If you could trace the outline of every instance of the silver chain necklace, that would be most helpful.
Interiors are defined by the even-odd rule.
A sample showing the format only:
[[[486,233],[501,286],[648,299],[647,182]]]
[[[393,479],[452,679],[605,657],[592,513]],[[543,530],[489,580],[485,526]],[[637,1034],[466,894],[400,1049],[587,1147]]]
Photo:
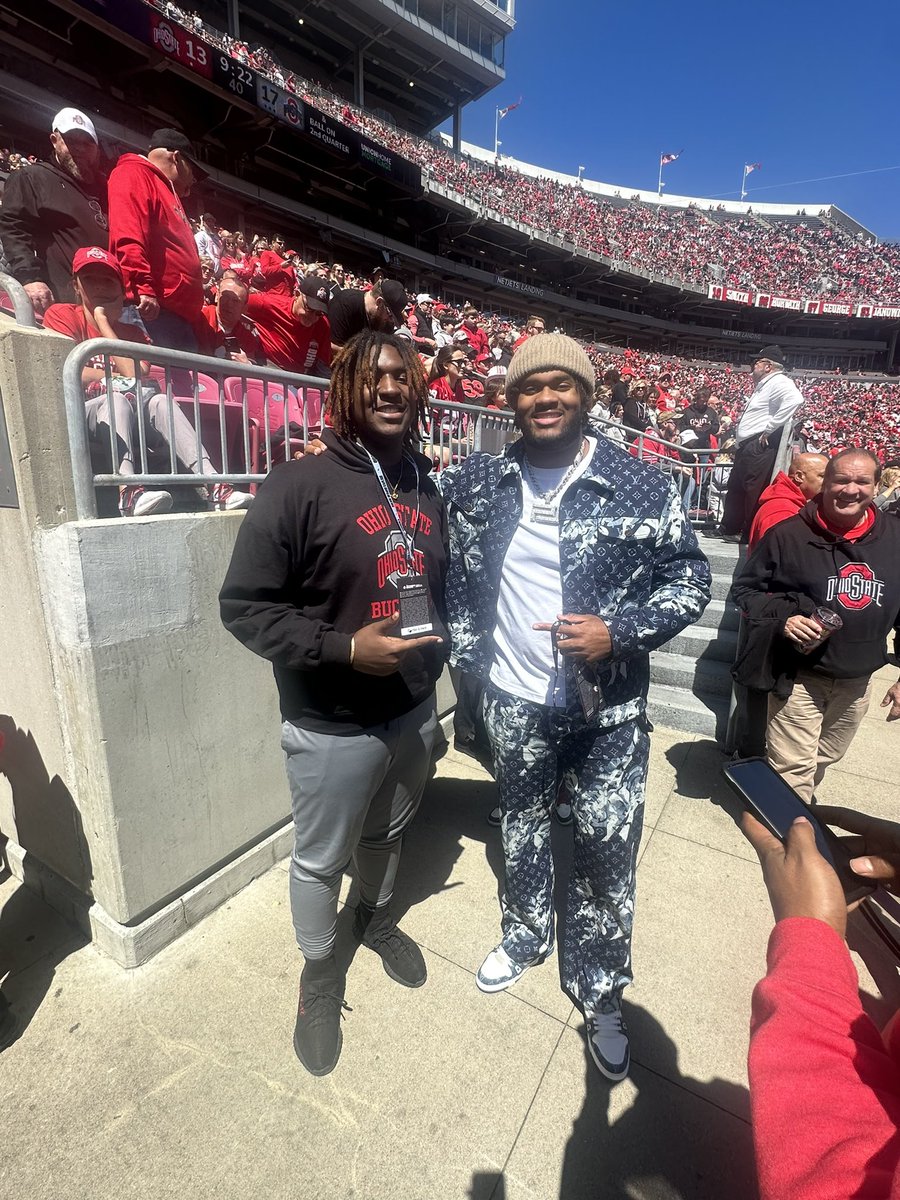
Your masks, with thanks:
[[[587,440],[583,439],[577,456],[557,486],[548,492],[542,492],[533,473],[526,454],[523,460],[526,472],[535,495],[535,500],[531,508],[531,519],[533,523],[548,524],[558,524],[558,499],[586,456],[588,445]]]

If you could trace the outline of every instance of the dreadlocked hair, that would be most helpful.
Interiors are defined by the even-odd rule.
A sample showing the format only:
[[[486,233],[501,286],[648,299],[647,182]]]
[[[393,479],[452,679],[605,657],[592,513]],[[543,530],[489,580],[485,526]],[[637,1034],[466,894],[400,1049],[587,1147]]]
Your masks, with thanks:
[[[341,437],[353,439],[360,435],[353,413],[355,398],[365,389],[373,396],[377,390],[378,375],[377,364],[382,348],[389,347],[397,351],[405,369],[411,394],[415,402],[415,418],[404,437],[405,444],[410,446],[416,441],[426,413],[427,383],[423,366],[410,340],[381,332],[365,329],[349,340],[339,351],[333,361],[329,392],[326,407],[334,432]]]

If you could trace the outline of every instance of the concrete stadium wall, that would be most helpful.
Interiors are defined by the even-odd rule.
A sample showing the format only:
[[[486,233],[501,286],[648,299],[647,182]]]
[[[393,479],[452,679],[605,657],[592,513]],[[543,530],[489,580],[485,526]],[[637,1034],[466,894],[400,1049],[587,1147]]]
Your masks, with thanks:
[[[0,398],[7,421],[21,508],[0,510],[0,831],[8,837],[12,869],[56,905],[90,929],[93,939],[126,967],[144,960],[289,851],[289,799],[279,744],[280,719],[270,665],[246,651],[220,626],[216,596],[231,555],[242,514],[185,514],[125,520],[76,521],[60,374],[69,344],[53,335],[0,326]],[[453,691],[445,679],[440,688],[441,712],[453,707]]]

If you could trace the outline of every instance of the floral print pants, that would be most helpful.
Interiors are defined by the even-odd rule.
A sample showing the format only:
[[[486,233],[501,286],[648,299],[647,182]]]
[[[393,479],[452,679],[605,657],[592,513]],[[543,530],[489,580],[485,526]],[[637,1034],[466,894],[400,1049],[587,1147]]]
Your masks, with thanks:
[[[485,724],[491,741],[502,816],[501,828],[505,861],[505,894],[502,904],[502,945],[513,961],[524,962],[549,952],[554,943],[554,868],[550,842],[551,807],[562,782],[573,810],[574,854],[568,886],[561,975],[566,989],[586,1008],[597,1009],[603,1001],[618,996],[631,980],[631,938],[634,910],[635,868],[642,827],[645,788],[649,755],[649,723],[644,719],[630,720],[610,728],[588,728],[580,712],[544,706],[515,697],[489,684],[485,696]]]

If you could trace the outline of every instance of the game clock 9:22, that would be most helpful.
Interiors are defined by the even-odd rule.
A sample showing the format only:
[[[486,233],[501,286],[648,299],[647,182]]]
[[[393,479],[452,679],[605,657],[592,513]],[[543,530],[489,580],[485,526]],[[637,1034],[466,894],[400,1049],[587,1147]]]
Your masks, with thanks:
[[[257,76],[255,71],[226,54],[216,53],[213,59],[213,71],[212,78],[214,83],[227,90],[233,95],[255,103],[257,88]]]

